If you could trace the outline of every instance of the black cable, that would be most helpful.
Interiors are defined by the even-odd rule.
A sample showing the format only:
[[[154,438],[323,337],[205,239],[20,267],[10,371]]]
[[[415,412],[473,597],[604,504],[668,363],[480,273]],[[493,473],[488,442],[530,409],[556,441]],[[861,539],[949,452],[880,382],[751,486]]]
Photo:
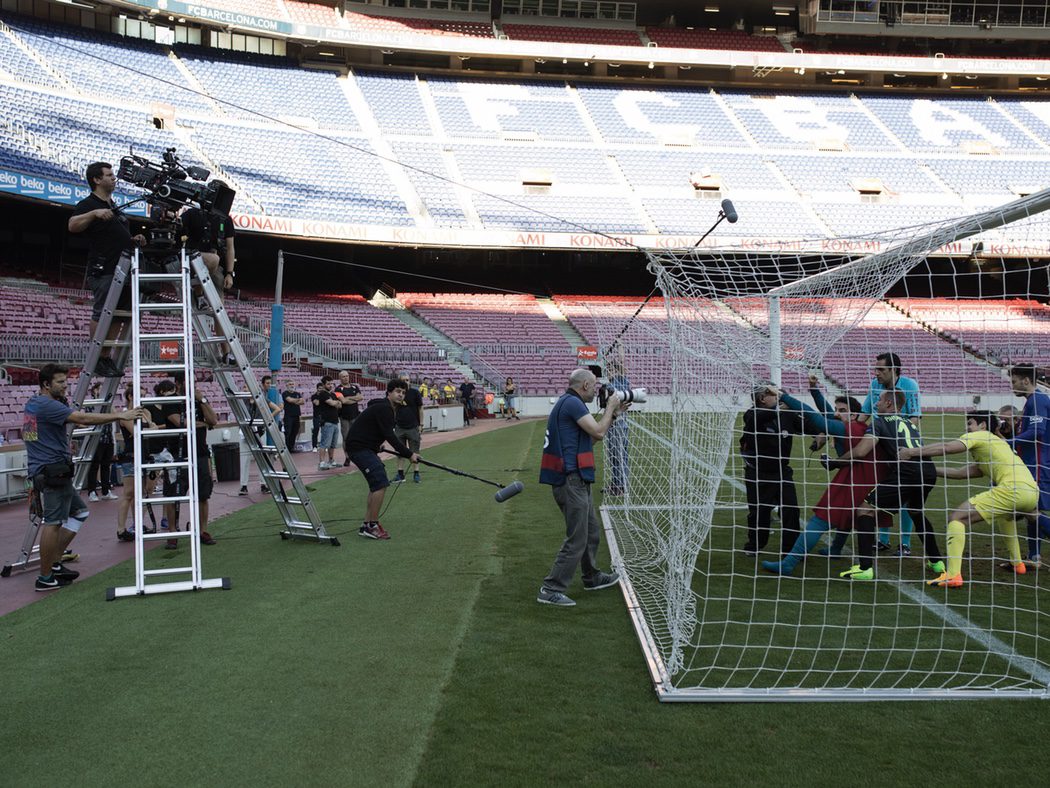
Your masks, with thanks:
[[[394,273],[405,276],[467,286],[497,292],[512,294],[529,295],[537,298],[535,293],[513,290],[423,274],[412,273],[401,269],[392,269],[347,261],[287,251],[283,251],[284,257],[296,257],[309,260],[343,265],[388,273]],[[545,293],[538,296],[545,297]]]

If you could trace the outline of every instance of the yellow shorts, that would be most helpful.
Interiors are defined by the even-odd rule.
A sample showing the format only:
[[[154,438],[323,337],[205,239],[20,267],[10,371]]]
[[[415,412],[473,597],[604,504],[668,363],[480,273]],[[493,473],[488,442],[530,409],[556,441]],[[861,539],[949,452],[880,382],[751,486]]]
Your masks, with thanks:
[[[985,521],[991,523],[998,519],[1012,519],[1022,514],[1032,511],[1037,506],[1039,498],[1039,491],[1036,486],[1018,485],[1014,487],[996,487],[971,497],[969,501]]]

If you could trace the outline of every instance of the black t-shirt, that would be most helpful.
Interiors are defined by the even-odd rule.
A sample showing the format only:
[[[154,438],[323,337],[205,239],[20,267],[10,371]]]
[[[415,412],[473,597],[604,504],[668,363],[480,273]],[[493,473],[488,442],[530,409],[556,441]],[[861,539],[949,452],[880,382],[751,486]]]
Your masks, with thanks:
[[[339,407],[336,399],[334,393],[326,390],[322,390],[315,393],[312,398],[313,403],[316,411],[319,411],[322,423],[338,423],[339,419]]]
[[[460,385],[459,390],[461,399],[465,401],[470,400],[473,396],[476,387],[474,383],[469,382],[465,382]]]
[[[370,402],[367,407],[352,424],[348,433],[346,445],[349,452],[367,450],[378,453],[385,440],[399,454],[405,457],[409,457],[413,454],[394,434],[395,416],[393,404],[384,397]]]
[[[102,274],[110,274],[114,271],[122,252],[132,246],[132,237],[127,217],[122,213],[116,213],[112,219],[105,221],[94,219],[80,235],[84,238],[88,246],[88,256],[89,276],[93,265],[102,265]],[[92,193],[78,203],[74,210],[73,216],[82,215],[98,209],[116,209],[115,204],[101,199]]]
[[[144,451],[146,455],[156,454],[166,449],[176,458],[185,457],[185,439],[177,436],[169,437],[152,437],[144,441]],[[183,413],[181,406],[176,403],[149,404],[147,407],[150,412],[152,421],[159,427],[166,429],[177,429],[178,427],[168,418],[173,415],[181,417]]]
[[[233,223],[228,216],[213,210],[207,212],[195,207],[184,212],[180,218],[186,240],[187,249],[204,252],[219,252],[225,248],[226,238],[234,237]]]
[[[803,427],[801,416],[798,412],[755,407],[745,412],[743,420],[743,428],[740,440],[740,452],[746,466],[747,472],[757,479],[775,480],[792,476],[789,464],[792,451],[793,435],[802,433]]]
[[[351,420],[357,417],[359,413],[359,405],[357,402],[351,403],[344,402],[339,413],[339,418]],[[360,388],[356,385],[351,383],[345,386],[338,386],[334,389],[335,393],[341,394],[345,397],[352,397],[357,396],[361,393]]]
[[[422,397],[418,389],[410,387],[406,391],[403,405],[398,410],[396,416],[396,425],[401,428],[410,429],[420,426],[419,417],[419,410],[423,405]]]
[[[301,415],[301,406],[296,403],[289,402],[289,398],[298,399],[302,396],[299,392],[293,389],[289,389],[282,392],[282,398],[284,405],[284,413],[286,419],[299,419]]]
[[[207,442],[207,437],[208,427],[204,417],[203,409],[200,403],[195,401],[194,406],[195,414],[196,450],[196,454],[199,459],[206,459],[210,456],[210,452]]]

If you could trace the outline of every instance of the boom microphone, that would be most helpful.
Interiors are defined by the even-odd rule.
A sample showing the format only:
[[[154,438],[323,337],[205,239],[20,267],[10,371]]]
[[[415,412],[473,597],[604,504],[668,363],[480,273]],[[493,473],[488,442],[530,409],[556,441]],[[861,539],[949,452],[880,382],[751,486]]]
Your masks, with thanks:
[[[523,491],[524,489],[524,484],[520,481],[516,481],[511,484],[497,491],[494,497],[497,503],[501,503]]]
[[[721,207],[726,219],[729,223],[736,223],[738,220],[738,215],[730,199],[723,199],[721,202]]]

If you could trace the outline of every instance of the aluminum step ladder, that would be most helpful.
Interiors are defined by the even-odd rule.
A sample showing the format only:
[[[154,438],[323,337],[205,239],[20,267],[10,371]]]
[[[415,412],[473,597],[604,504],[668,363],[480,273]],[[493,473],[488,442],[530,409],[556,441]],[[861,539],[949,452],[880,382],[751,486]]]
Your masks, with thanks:
[[[193,300],[189,259],[184,251],[180,253],[177,271],[166,270],[158,273],[142,272],[140,254],[136,249],[131,260],[131,363],[134,398],[130,406],[136,408],[150,405],[173,406],[181,413],[180,426],[160,425],[149,427],[137,420],[133,426],[134,462],[135,585],[107,589],[106,600],[130,596],[231,587],[229,578],[205,579],[202,573],[197,469],[198,465],[192,325]],[[146,545],[154,541],[172,539],[189,543],[189,564],[146,569]],[[169,523],[169,531],[146,534],[144,530],[144,511],[147,504],[174,504],[183,508],[182,516]],[[182,392],[171,396],[141,395],[143,377],[159,373],[183,378]],[[142,473],[151,471],[177,481],[181,475],[186,484],[176,486],[174,494],[146,499]],[[165,329],[143,330],[142,319],[145,313],[160,311],[175,319],[178,325]],[[142,298],[144,286],[151,290],[157,285],[174,287],[177,299],[170,302],[147,302]],[[156,446],[158,441],[179,438],[185,448],[184,458],[167,459]],[[188,519],[188,531],[175,530],[183,519]],[[188,579],[166,580],[162,578],[188,576]]]
[[[132,312],[117,309],[122,289],[130,274],[133,256],[126,254],[119,259],[94,335],[91,339],[87,356],[70,400],[71,408],[88,412],[107,413],[112,411],[114,397],[119,389],[120,378],[93,375],[103,347],[109,348],[111,357],[118,368],[123,369],[127,362],[130,345],[126,327],[118,339],[110,340],[106,338],[115,317],[130,321]],[[110,425],[79,427],[69,423],[67,430],[73,448],[74,474],[73,482],[75,491],[83,488],[103,430]],[[35,510],[34,495],[30,489],[29,522],[19,556],[0,570],[0,577],[8,577],[13,570],[26,570],[39,564],[39,530],[42,524],[40,512]],[[94,381],[98,382],[99,390],[96,396],[90,396]]]
[[[283,433],[273,416],[258,379],[250,366],[233,324],[201,258],[195,255],[191,262],[196,279],[202,284],[203,308],[194,310],[193,319],[202,354],[214,371],[214,378],[221,386],[250,452],[281,514],[285,527],[280,533],[281,539],[303,539],[339,545],[339,540],[327,532],[285,442]]]

